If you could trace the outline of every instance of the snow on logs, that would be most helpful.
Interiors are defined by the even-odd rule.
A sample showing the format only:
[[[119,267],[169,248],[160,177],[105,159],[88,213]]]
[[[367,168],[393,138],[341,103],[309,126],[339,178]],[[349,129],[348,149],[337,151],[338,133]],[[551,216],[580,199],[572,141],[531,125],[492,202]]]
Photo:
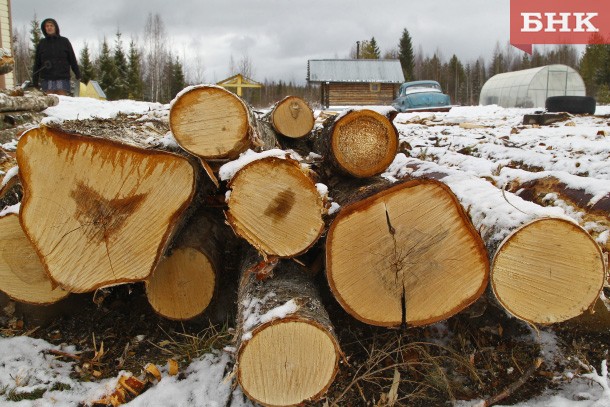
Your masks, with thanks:
[[[266,255],[278,257],[293,257],[305,252],[319,239],[325,227],[323,216],[326,212],[323,200],[307,169],[303,168],[299,162],[293,159],[268,156],[251,162],[243,166],[233,175],[228,184],[230,192],[228,196],[226,216],[229,223],[237,235],[243,238],[258,250]],[[223,175],[226,167],[221,167],[221,178],[226,179],[231,175]],[[249,160],[246,155],[243,160]]]
[[[384,185],[368,185],[349,189],[353,192],[367,188],[373,192],[365,199],[351,197],[356,202],[343,207],[350,197],[342,197],[335,190],[332,196],[342,204],[342,208],[330,227],[326,242],[326,273],[332,292],[346,311],[359,320],[373,325],[394,327],[403,325],[418,326],[429,324],[445,319],[459,312],[479,298],[487,286],[489,265],[487,253],[482,241],[458,202],[448,188],[439,182],[427,180],[414,180],[388,188]]]
[[[558,208],[544,208],[498,189],[486,180],[435,164],[399,155],[384,177],[401,179],[424,178],[437,179],[449,186],[469,215],[485,243],[492,259],[490,276],[491,286],[498,301],[507,311],[519,318],[531,323],[548,324],[565,321],[581,314],[595,303],[603,286],[606,273],[602,252],[591,236]]]
[[[54,285],[45,273],[44,268],[33,246],[24,233],[19,222],[19,218],[15,213],[0,217],[0,290],[13,299],[20,302],[39,305],[54,303],[66,297],[69,293]]]
[[[305,268],[290,260],[279,260],[271,265],[249,254],[244,260],[241,267],[242,275],[238,292],[237,353],[236,361],[237,377],[243,391],[250,399],[267,406],[287,406],[298,405],[309,400],[314,401],[320,398],[331,385],[337,372],[341,352],[332,325],[319,297],[317,290]],[[256,278],[262,268],[273,267],[272,276],[263,281]]]
[[[364,178],[380,174],[391,164],[398,151],[398,132],[392,122],[391,116],[395,111],[388,117],[371,110],[352,110],[326,122],[320,133],[315,137],[314,146],[315,151],[321,155],[338,170],[353,177]]]
[[[63,288],[71,292],[88,292],[104,286],[146,279],[152,271],[173,233],[182,213],[189,205],[195,192],[196,170],[188,160],[175,154],[154,150],[146,150],[103,139],[80,136],[45,127],[28,130],[20,139],[17,150],[17,160],[24,192],[20,215],[24,232],[33,244],[49,276]]]

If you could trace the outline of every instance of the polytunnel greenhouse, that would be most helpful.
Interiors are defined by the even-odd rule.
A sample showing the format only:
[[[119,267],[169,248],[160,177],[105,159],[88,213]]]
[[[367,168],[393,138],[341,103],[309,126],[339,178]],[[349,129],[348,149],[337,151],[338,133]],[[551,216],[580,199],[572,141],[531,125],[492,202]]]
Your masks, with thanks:
[[[484,85],[480,94],[479,104],[484,105],[495,104],[504,107],[539,107],[544,108],[547,97],[556,96],[586,96],[585,85],[583,80],[577,71],[566,65],[555,64],[529,69],[498,74],[490,78]]]

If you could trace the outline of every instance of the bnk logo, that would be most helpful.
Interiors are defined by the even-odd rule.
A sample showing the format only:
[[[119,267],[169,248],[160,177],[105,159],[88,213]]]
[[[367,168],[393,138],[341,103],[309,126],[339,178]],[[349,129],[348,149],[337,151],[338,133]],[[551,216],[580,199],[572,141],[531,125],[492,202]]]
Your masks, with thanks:
[[[610,43],[610,0],[510,0],[511,15],[510,40],[512,45],[531,54],[532,50],[532,44],[575,44]]]

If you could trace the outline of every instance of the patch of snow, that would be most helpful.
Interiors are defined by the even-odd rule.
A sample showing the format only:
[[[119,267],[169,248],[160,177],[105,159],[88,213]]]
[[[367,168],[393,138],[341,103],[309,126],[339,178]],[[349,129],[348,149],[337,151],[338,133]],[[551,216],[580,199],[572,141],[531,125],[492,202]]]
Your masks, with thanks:
[[[18,166],[15,166],[11,168],[5,173],[1,183],[0,184],[0,189],[7,185],[9,181],[13,178],[18,175],[19,170]]]
[[[249,163],[268,157],[275,157],[285,159],[289,158],[298,161],[302,161],[301,155],[291,150],[273,149],[264,151],[259,153],[249,149],[240,155],[238,159],[229,162],[220,167],[219,174],[220,179],[224,181],[229,180],[242,168]]]
[[[14,214],[18,215],[19,214],[21,202],[17,203],[6,207],[0,210],[0,217],[6,216],[10,214]]]

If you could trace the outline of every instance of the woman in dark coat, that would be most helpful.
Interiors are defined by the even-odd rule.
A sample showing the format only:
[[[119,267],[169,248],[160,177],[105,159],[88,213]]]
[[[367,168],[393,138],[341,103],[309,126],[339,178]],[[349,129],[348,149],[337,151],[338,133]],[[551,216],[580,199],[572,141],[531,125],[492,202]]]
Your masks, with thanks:
[[[69,40],[65,37],[60,36],[60,32],[57,22],[53,19],[48,18],[41,22],[41,29],[45,37],[39,41],[35,54],[35,60],[33,70],[33,85],[37,87],[40,85],[41,89],[45,92],[66,95],[70,94],[70,68],[74,72],[76,79],[80,81],[80,72],[73,48]]]

